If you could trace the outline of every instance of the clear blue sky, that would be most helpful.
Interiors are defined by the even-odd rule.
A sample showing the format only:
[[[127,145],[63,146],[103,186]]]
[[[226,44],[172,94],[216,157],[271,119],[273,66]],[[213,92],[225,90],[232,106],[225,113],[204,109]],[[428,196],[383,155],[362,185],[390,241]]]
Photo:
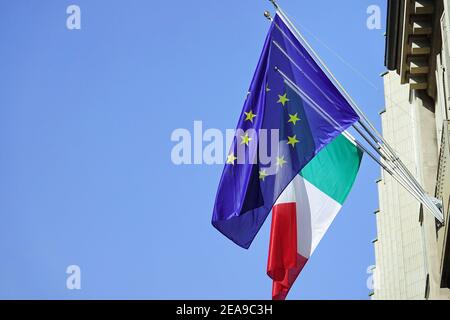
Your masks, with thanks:
[[[269,220],[249,251],[242,250],[220,235],[209,223],[222,166],[176,166],[172,164],[170,135],[175,128],[192,129],[194,120],[202,120],[205,128],[235,128],[269,25],[261,13],[272,6],[265,0],[191,1],[103,0],[41,1],[0,1],[0,298],[39,298],[76,299],[80,298],[197,299],[271,299],[271,282],[266,275],[269,228]],[[294,20],[312,32],[305,34],[334,72],[375,123],[379,122],[378,113],[383,107],[383,87],[379,74],[383,71],[385,14],[385,0],[313,1],[279,0],[281,4]],[[290,299],[368,299],[366,268],[375,263],[372,239],[376,236],[374,211],[377,207],[376,181],[380,170],[366,157],[354,188],[342,211],[292,290]],[[82,30],[69,31],[66,27],[66,7],[71,4],[80,5],[82,13]],[[379,4],[383,12],[382,29],[372,31],[366,28],[367,6]],[[66,290],[66,266],[78,264],[82,272],[82,290]],[[352,66],[346,64],[326,47],[324,43]]]

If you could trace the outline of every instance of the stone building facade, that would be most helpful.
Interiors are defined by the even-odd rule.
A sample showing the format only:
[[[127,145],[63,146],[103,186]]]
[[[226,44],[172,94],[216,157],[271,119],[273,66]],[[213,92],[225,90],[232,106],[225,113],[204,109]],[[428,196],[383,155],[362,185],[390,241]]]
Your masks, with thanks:
[[[445,219],[443,226],[393,179],[383,171],[378,182],[379,208],[375,211],[377,223],[377,237],[374,241],[376,261],[374,272],[375,286],[371,299],[450,299],[450,248],[449,244],[450,170],[450,6],[450,0],[389,0],[386,39],[386,66],[388,70],[383,74],[385,94],[385,108],[380,113],[382,124],[383,135],[427,192],[441,202]]]

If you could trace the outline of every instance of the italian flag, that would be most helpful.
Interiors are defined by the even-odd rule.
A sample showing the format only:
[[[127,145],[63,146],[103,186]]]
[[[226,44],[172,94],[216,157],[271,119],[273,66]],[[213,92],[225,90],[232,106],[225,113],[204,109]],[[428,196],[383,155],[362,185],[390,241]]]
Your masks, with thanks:
[[[273,289],[272,296],[274,300],[284,300],[287,296],[292,285],[311,256],[343,205],[353,185],[361,163],[363,153],[347,135],[341,135],[323,149],[294,179],[279,198],[273,208],[268,264],[268,274],[273,280]]]

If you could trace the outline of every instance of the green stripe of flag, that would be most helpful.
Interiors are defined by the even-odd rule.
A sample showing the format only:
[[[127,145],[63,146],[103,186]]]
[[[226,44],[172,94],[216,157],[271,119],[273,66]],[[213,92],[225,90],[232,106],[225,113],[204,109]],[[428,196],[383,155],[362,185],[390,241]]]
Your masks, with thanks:
[[[312,184],[333,199],[342,205],[347,197],[353,185],[361,163],[363,152],[343,135],[341,135],[328,145],[301,171],[301,175]]]

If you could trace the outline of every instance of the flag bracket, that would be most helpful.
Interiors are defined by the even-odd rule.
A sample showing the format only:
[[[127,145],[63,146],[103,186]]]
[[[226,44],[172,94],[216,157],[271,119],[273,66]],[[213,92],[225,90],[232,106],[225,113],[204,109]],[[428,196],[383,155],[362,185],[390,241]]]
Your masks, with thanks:
[[[274,0],[269,0],[273,5],[276,9],[279,9],[279,7],[276,1]]]
[[[442,200],[430,196],[431,201],[436,205],[436,207],[442,211],[443,209],[443,204]]]

